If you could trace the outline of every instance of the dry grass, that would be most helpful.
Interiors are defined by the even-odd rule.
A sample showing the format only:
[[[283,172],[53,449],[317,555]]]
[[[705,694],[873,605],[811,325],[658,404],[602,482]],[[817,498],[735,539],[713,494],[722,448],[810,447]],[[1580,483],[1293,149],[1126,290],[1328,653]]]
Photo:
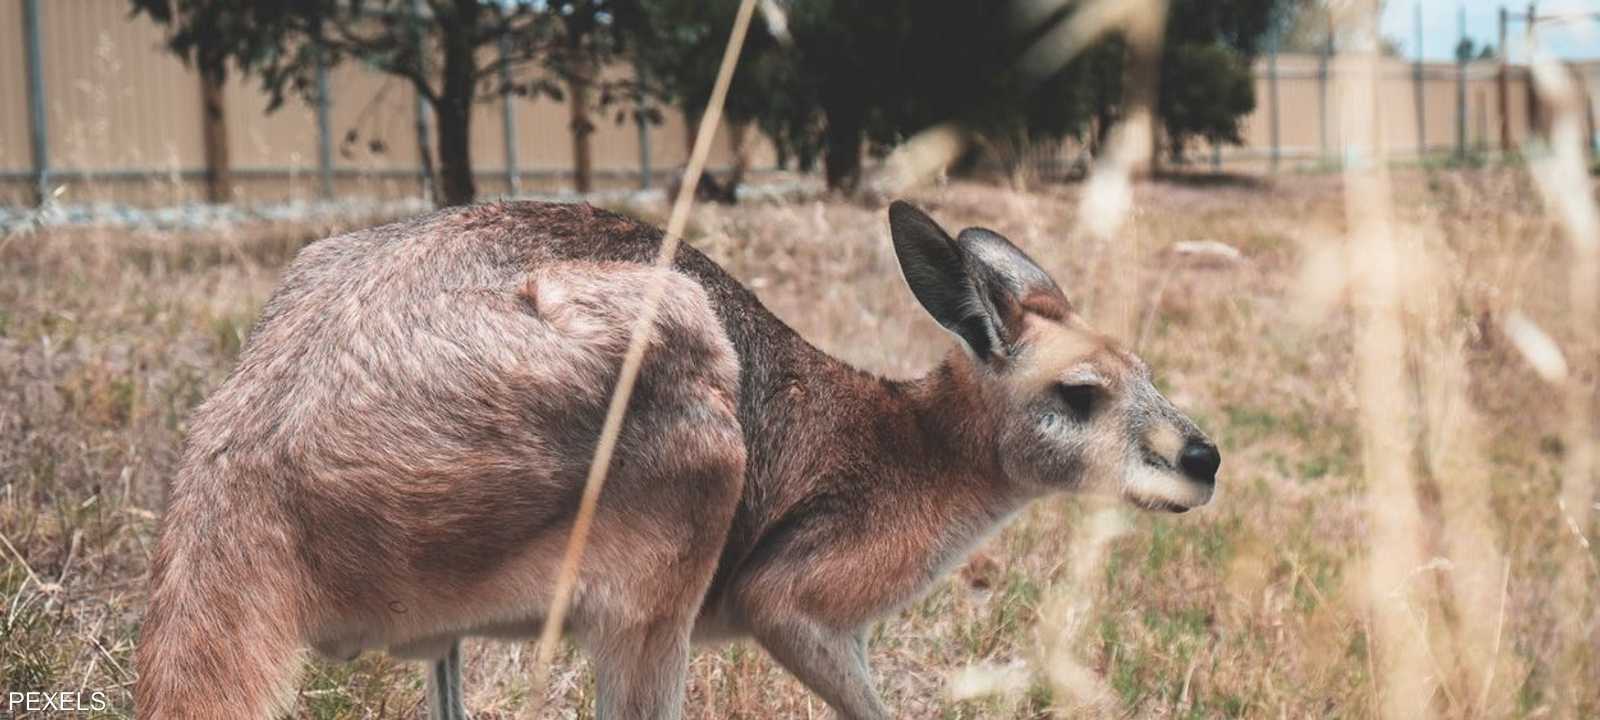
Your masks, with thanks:
[[[1127,532],[1089,526],[1095,504],[1066,498],[1038,503],[984,549],[984,558],[875,630],[870,653],[888,704],[904,718],[1050,717],[1059,698],[1044,657],[1063,618],[1054,588],[1069,584],[1093,602],[1071,642],[1119,715],[1133,717],[1371,717],[1378,711],[1366,586],[1368,539],[1349,291],[1333,278],[1347,221],[1338,177],[1302,176],[1262,182],[1138,184],[1131,222],[1114,243],[1075,234],[1078,187],[1046,187],[1030,194],[960,183],[914,196],[948,226],[987,225],[1007,235],[1047,265],[1091,318],[1133,326],[1128,338],[1157,370],[1161,386],[1223,445],[1222,491],[1211,507],[1179,517],[1134,514]],[[277,273],[299,246],[327,228],[262,228],[223,236],[140,236],[96,231],[0,238],[0,572],[0,691],[106,689],[124,713],[143,594],[143,574],[166,479],[174,472],[188,411],[225,376]],[[1574,346],[1566,308],[1571,249],[1521,171],[1398,172],[1392,194],[1399,261],[1427,270],[1401,302],[1408,347],[1402,384],[1421,410],[1398,433],[1411,433],[1424,565],[1411,580],[1434,589],[1467,582],[1419,614],[1435,713],[1445,717],[1540,717],[1574,697],[1577,716],[1600,714],[1600,669],[1558,642],[1562,627],[1586,628],[1590,656],[1597,642],[1592,604],[1558,617],[1554,582],[1576,540],[1558,510],[1569,422],[1558,395],[1515,350],[1501,328],[1515,310],[1552,335],[1569,357],[1593,357],[1599,348]],[[896,377],[919,374],[949,342],[914,304],[897,276],[881,208],[822,201],[698,208],[686,240],[713,255],[815,344],[853,363]],[[700,650],[693,661],[688,718],[828,717],[826,709],[751,645]],[[312,663],[303,676],[295,714],[304,717],[416,717],[423,687],[418,669],[371,654],[352,664]],[[467,644],[468,702],[480,718],[528,717],[532,645]],[[548,717],[590,717],[593,685],[581,661],[565,649],[551,678]],[[1181,240],[1221,240],[1244,253],[1238,264],[1202,262],[1168,252]],[[1079,582],[1084,542],[1107,541],[1103,563]],[[632,209],[660,222],[663,206]]]

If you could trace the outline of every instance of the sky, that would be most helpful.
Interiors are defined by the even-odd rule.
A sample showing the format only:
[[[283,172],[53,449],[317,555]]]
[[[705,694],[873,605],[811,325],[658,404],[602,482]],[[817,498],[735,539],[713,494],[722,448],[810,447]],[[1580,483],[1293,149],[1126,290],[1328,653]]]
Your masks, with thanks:
[[[1453,60],[1455,48],[1459,40],[1458,13],[1465,9],[1466,33],[1477,45],[1497,43],[1499,0],[1385,0],[1380,24],[1384,35],[1397,41],[1408,58],[1416,55],[1416,7],[1421,6],[1423,24],[1422,51],[1427,60]],[[1569,22],[1539,21],[1538,26],[1540,47],[1563,59],[1600,59],[1600,15],[1591,18]],[[1508,27],[1508,44],[1512,62],[1526,61],[1529,47],[1524,40],[1525,24],[1514,19],[1520,14],[1525,16],[1529,5],[1526,0],[1504,4],[1513,17]],[[1599,0],[1544,0],[1535,7],[1539,17],[1562,14],[1600,14]]]

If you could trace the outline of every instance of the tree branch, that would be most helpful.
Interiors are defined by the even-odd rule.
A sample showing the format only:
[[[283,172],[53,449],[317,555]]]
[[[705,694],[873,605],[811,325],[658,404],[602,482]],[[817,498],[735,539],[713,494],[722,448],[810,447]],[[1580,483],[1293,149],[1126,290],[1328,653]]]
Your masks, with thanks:
[[[544,59],[544,53],[531,50],[527,52],[520,52],[512,55],[498,57],[478,69],[473,78],[475,82],[491,78],[497,76],[503,68],[510,72],[514,72],[531,64],[536,64]]]
[[[403,43],[390,33],[373,36],[363,36],[350,25],[351,16],[334,15],[328,22],[338,38],[333,40],[323,36],[322,42],[331,48],[352,54],[372,63],[382,71],[408,79],[422,96],[432,103],[438,103],[438,95],[423,71],[420,61],[420,47],[413,47],[408,43]],[[397,55],[406,59],[397,61],[393,58]]]

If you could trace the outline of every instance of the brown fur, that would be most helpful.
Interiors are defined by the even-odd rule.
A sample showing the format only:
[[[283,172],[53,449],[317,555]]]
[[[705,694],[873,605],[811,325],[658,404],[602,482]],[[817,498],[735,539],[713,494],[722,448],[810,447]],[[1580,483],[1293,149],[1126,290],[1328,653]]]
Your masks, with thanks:
[[[864,663],[862,632],[874,619],[908,602],[1029,499],[1126,461],[1142,438],[1157,437],[1170,468],[1172,437],[1198,436],[1190,423],[1144,395],[1144,365],[1083,326],[1059,291],[1029,294],[1010,306],[1025,319],[1003,368],[958,350],[927,378],[911,382],[885,381],[845,366],[808,345],[705,256],[685,247],[669,272],[648,268],[660,231],[586,206],[523,203],[462,208],[322,241],[303,250],[268,303],[234,373],[197,412],[153,560],[151,601],[137,655],[139,718],[266,718],[278,708],[302,647],[345,658],[370,648],[435,659],[461,635],[527,635],[540,623],[642,287],[659,280],[667,289],[581,569],[568,629],[597,660],[601,717],[677,717],[690,638],[752,636],[846,717],[883,718]],[[1039,458],[1037,428],[1018,419],[1054,397],[1054,381],[1087,368],[1106,381],[1116,414],[1070,435],[1085,448]]]

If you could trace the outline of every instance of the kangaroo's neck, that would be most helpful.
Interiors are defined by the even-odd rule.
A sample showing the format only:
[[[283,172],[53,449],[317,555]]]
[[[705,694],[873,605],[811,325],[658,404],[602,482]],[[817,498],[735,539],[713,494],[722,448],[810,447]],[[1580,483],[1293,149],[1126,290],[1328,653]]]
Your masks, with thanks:
[[[952,356],[923,378],[904,382],[877,378],[810,349],[755,370],[763,376],[747,400],[760,406],[746,407],[747,492],[718,573],[725,581],[775,562],[823,563],[839,568],[872,568],[871,577],[839,579],[863,590],[855,606],[858,619],[866,620],[912,600],[1029,499],[1004,476],[999,450],[996,400],[983,394],[976,367],[965,356]],[[871,551],[871,561],[824,559]],[[804,548],[805,557],[785,557]]]
[[[927,376],[907,384],[908,406],[905,411],[917,419],[919,454],[884,453],[884,464],[892,466],[891,473],[906,476],[913,489],[927,495],[918,509],[927,514],[920,517],[939,524],[928,529],[939,540],[929,548],[936,576],[962,561],[969,551],[1034,496],[1020,489],[1004,472],[999,434],[1003,412],[998,399],[985,394],[979,382],[978,371],[969,357],[955,350]]]
[[[765,427],[785,430],[781,436],[761,438],[783,449],[834,451],[819,453],[837,460],[823,462],[833,470],[866,476],[906,491],[927,485],[977,494],[1007,495],[1009,485],[1003,475],[997,438],[1001,409],[985,393],[972,360],[955,351],[922,378],[891,381],[854,368],[813,348],[809,356],[781,374],[780,386],[759,394],[782,402],[768,402],[764,408]],[[772,424],[774,416],[784,421]]]
[[[907,381],[880,380],[873,391],[863,393],[876,407],[877,433],[853,433],[847,428],[839,428],[841,442],[857,444],[872,454],[879,471],[887,477],[902,478],[912,486],[929,485],[960,495],[993,495],[996,502],[1012,493],[1003,471],[999,448],[996,399],[986,396],[971,360],[954,352],[924,377]]]

